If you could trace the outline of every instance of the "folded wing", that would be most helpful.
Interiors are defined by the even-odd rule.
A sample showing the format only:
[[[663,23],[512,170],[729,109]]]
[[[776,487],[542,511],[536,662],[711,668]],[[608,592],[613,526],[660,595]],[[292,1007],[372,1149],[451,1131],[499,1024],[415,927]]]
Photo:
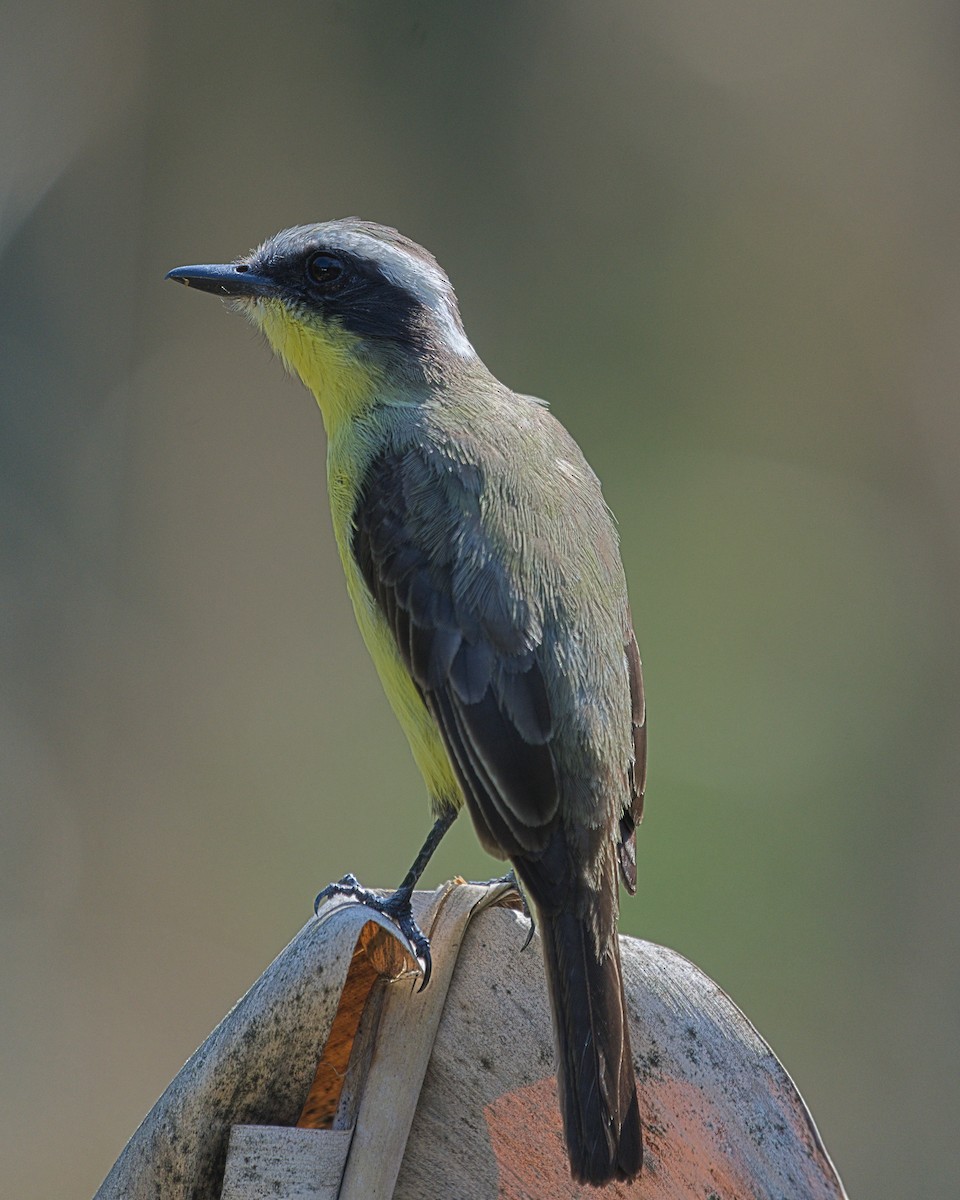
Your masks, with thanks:
[[[543,637],[540,623],[509,568],[505,548],[494,545],[480,518],[480,480],[474,468],[453,469],[447,460],[418,447],[381,453],[369,466],[354,511],[353,552],[365,582],[393,634],[400,655],[440,731],[480,835],[489,850],[503,857],[541,852],[557,819],[559,788],[550,742],[554,730],[548,695],[536,654]]]

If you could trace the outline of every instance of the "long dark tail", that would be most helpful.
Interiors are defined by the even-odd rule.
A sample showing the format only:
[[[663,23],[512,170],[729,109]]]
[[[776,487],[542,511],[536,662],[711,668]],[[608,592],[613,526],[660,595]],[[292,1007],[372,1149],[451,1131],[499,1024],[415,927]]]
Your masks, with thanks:
[[[558,1090],[572,1174],[578,1181],[599,1185],[618,1179],[630,1179],[640,1171],[643,1157],[641,1128],[616,929],[616,904],[612,899],[607,914],[611,927],[601,935],[602,959],[598,958],[597,938],[579,911],[544,911],[537,906],[558,1055]]]

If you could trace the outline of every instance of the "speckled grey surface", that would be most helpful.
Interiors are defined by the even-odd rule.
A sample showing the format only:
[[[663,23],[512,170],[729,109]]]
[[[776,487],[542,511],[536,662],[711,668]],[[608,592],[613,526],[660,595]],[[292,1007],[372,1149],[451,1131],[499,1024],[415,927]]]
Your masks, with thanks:
[[[614,1185],[602,1195],[669,1200],[716,1196],[717,1200],[842,1200],[844,1193],[811,1117],[787,1073],[747,1019],[719,987],[679,954],[650,943],[623,938],[621,948],[646,1147],[644,1173],[635,1183]],[[526,920],[507,908],[489,908],[477,914],[467,930],[455,968],[393,1200],[538,1200],[597,1195],[570,1182],[562,1141],[553,1070],[553,1043],[538,942],[522,952]],[[347,903],[325,925],[310,921],[185,1065],[131,1139],[95,1200],[214,1200],[219,1197],[231,1125],[293,1125],[297,1119],[332,1021],[358,934],[371,913]],[[435,897],[419,892],[414,900],[418,914]]]
[[[620,940],[645,1143],[645,1165],[640,1179],[597,1190],[571,1182],[562,1139],[554,1073],[553,1041],[538,937],[521,953],[528,926],[518,913],[491,907],[468,927],[449,992],[393,1200],[454,1197],[458,1200],[543,1200],[633,1197],[642,1200],[843,1200],[845,1194],[808,1110],[783,1066],[747,1019],[720,987],[688,960],[667,948],[629,937]]]
[[[331,1025],[359,931],[370,915],[356,905],[342,907],[333,921],[309,921],[186,1063],[135,1132],[96,1195],[97,1200],[213,1200],[220,1196],[229,1131],[233,1124],[293,1125],[297,1120]]]

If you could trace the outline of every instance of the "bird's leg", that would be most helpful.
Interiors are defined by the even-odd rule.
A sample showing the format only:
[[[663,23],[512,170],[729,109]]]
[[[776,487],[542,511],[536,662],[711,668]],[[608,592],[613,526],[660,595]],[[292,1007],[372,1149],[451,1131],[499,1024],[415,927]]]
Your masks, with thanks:
[[[529,905],[526,895],[514,868],[512,868],[503,875],[484,881],[470,881],[477,886],[487,887],[502,884],[510,885],[516,892],[520,901],[520,910],[529,922],[530,926],[528,934],[521,948],[521,952],[529,946],[536,931],[536,924],[533,912]]]
[[[396,891],[386,898],[362,886],[354,875],[348,873],[338,882],[329,884],[317,896],[314,907],[317,913],[322,902],[332,896],[350,896],[366,907],[389,917],[413,946],[417,956],[423,965],[423,978],[419,991],[426,987],[432,972],[432,964],[429,940],[416,923],[412,911],[412,896],[414,889],[431,857],[458,813],[454,808],[447,808],[435,822],[415,860]]]

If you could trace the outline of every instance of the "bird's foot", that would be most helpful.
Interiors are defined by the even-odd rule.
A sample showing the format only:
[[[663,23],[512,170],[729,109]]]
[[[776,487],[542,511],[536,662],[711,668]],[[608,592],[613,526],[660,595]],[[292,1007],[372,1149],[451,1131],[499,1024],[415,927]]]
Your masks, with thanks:
[[[413,888],[401,886],[395,893],[384,896],[361,885],[353,874],[348,873],[337,882],[329,884],[316,897],[314,908],[318,915],[321,903],[334,896],[348,896],[365,907],[388,917],[413,949],[422,971],[422,981],[418,990],[422,991],[427,986],[432,973],[432,962],[429,939],[418,926],[413,916],[412,905]]]
[[[536,923],[524,891],[514,869],[512,867],[505,875],[485,881],[477,882],[475,886],[492,886],[500,884],[506,884],[512,887],[519,898],[521,911],[529,922],[529,930],[526,938],[521,948],[521,952],[529,946],[536,931]]]

